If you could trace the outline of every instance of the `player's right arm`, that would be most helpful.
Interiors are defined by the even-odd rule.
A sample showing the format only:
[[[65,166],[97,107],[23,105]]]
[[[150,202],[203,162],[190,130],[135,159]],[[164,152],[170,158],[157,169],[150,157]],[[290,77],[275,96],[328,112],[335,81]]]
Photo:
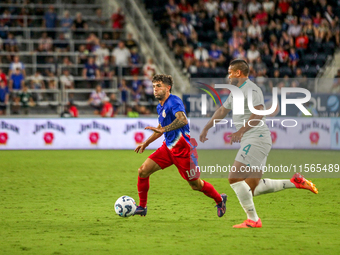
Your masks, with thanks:
[[[146,141],[137,146],[135,150],[134,150],[136,153],[140,152],[138,153],[143,153],[146,147],[154,141],[163,135],[163,133],[158,133],[154,132]],[[160,123],[157,127],[157,128],[161,128],[161,124]]]
[[[218,109],[217,109],[212,117],[206,125],[202,131],[199,138],[202,143],[203,143],[207,140],[209,140],[206,137],[209,129],[212,127],[213,127],[214,123],[218,123],[219,122],[226,117],[228,113],[229,113],[231,109],[226,109],[223,105]]]

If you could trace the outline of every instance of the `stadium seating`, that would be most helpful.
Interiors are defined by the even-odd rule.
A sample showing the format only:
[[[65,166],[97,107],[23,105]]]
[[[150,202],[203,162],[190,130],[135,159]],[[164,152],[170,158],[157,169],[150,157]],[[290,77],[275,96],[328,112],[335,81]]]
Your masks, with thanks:
[[[192,45],[196,48],[198,42],[202,44],[203,48],[210,50],[210,45],[216,41],[217,36],[216,23],[225,21],[219,15],[219,9],[225,14],[227,22],[227,29],[219,29],[223,34],[223,38],[229,46],[219,46],[227,60],[222,66],[203,68],[197,68],[197,73],[191,73],[191,77],[204,77],[218,73],[223,73],[228,66],[230,59],[237,58],[247,58],[246,56],[238,55],[237,49],[230,47],[230,40],[233,32],[237,30],[238,38],[244,39],[240,44],[246,51],[250,49],[250,44],[255,44],[258,48],[262,57],[262,61],[267,65],[267,76],[271,78],[274,68],[280,67],[280,77],[286,75],[293,77],[297,67],[303,67],[304,75],[311,78],[315,78],[320,70],[325,64],[327,59],[333,56],[340,40],[337,26],[339,26],[339,20],[334,17],[335,23],[327,20],[326,9],[322,9],[320,0],[316,5],[309,1],[298,1],[301,5],[299,10],[293,9],[290,17],[286,12],[282,15],[277,14],[277,10],[281,8],[278,0],[268,1],[273,3],[274,7],[272,10],[263,10],[262,1],[252,1],[251,6],[249,1],[247,6],[240,2],[234,1],[218,1],[178,0],[174,1],[164,0],[158,1],[144,0],[145,6],[153,16],[154,23],[159,26],[163,37],[167,39],[169,28],[169,22],[175,22],[178,29],[181,24],[181,19],[184,18],[194,27],[197,36],[187,36],[187,44]],[[302,36],[303,31],[308,32],[309,41],[306,47],[296,48],[299,57],[296,65],[292,65],[291,61],[281,63],[277,57],[273,64],[272,57],[277,55],[277,47],[281,44],[285,47],[286,43],[282,41],[281,35],[283,31],[288,31],[289,37],[293,39],[295,47],[298,36]],[[247,29],[254,20],[260,24],[261,34],[254,37],[250,37]],[[290,34],[289,27],[294,25],[290,22],[296,17],[301,27],[301,33],[296,35]],[[321,12],[322,19],[320,22],[326,21],[326,26],[319,30],[319,24],[315,17],[316,11]],[[340,14],[340,7],[337,2],[329,0],[327,4],[332,6],[335,14]],[[308,20],[312,20],[314,32],[310,33],[306,24]],[[310,16],[303,16],[302,11],[305,6],[308,10]],[[263,55],[264,47],[269,47],[270,51],[270,55]],[[329,32],[322,35],[317,37],[315,34],[325,30]],[[295,1],[287,1],[288,6],[295,6]],[[210,13],[209,8],[214,5],[218,7]],[[272,20],[274,21],[275,31],[270,28]],[[250,8],[258,8],[255,12],[249,13]],[[285,48],[288,55],[291,45]],[[175,51],[180,51],[177,46]],[[238,26],[240,20],[243,22]]]
[[[26,74],[25,83],[29,87],[36,105],[30,109],[30,114],[54,114],[62,112],[63,108],[70,100],[80,108],[80,114],[92,114],[93,112],[88,103],[89,96],[97,84],[102,84],[107,94],[117,94],[120,102],[122,98],[119,86],[121,80],[132,81],[133,75],[137,75],[140,81],[144,81],[143,63],[146,62],[140,51],[138,44],[136,44],[137,52],[136,62],[128,65],[114,66],[114,74],[112,78],[104,77],[89,78],[82,75],[88,57],[97,57],[97,53],[93,49],[102,43],[106,44],[110,59],[113,51],[121,40],[126,41],[127,33],[124,27],[115,29],[111,25],[111,17],[97,14],[97,10],[105,8],[103,3],[97,4],[94,0],[74,1],[70,2],[65,0],[59,1],[55,0],[41,1],[34,0],[25,5],[12,3],[12,1],[0,2],[0,67],[5,74],[9,74],[10,69],[14,56],[18,56],[25,67]],[[87,23],[87,27],[74,29],[62,27],[62,22],[65,12],[69,12],[69,17],[72,23],[77,14],[81,12],[82,20]],[[43,21],[52,5],[57,18],[56,27],[43,27]],[[60,79],[64,69],[68,69],[74,81],[74,88],[66,89],[62,84]],[[41,75],[46,87],[38,89],[31,87],[32,76],[38,71]],[[147,102],[138,102],[132,98],[132,91],[130,87],[127,100],[133,104],[147,104]],[[9,106],[13,105],[17,92],[12,92]],[[38,49],[42,43],[46,49]],[[85,51],[80,51],[81,46],[85,46]],[[46,31],[47,39],[42,36]],[[12,113],[10,106],[7,113]],[[123,107],[119,113],[124,113]],[[96,41],[91,41],[94,37]]]

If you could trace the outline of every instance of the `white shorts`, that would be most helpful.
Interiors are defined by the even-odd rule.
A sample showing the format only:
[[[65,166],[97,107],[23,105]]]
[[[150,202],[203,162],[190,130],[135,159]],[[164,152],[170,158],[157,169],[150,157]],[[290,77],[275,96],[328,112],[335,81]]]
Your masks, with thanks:
[[[259,167],[259,169],[262,169],[262,166],[266,165],[266,163],[267,157],[271,149],[272,145],[272,140],[270,136],[264,136],[262,137],[255,137],[247,138],[241,141],[241,147],[238,152],[236,156],[235,160],[244,164],[251,167]]]

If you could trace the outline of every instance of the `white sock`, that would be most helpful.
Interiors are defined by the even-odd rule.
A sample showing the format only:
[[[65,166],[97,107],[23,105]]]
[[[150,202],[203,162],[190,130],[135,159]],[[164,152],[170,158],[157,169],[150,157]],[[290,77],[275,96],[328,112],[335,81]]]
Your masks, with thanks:
[[[259,183],[256,187],[254,191],[254,196],[269,193],[280,191],[289,188],[296,188],[296,187],[289,179],[283,180],[263,179],[261,179]]]
[[[241,182],[237,182],[230,185],[235,192],[238,198],[240,203],[247,215],[248,219],[252,220],[256,222],[257,222],[259,218],[256,212],[255,206],[254,206],[252,193],[250,188],[248,184],[244,181],[239,181]]]

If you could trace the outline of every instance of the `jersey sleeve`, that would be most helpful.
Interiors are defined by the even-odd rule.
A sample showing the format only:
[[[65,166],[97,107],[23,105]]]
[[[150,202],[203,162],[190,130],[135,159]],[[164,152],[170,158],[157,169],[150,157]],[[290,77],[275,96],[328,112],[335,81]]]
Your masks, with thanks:
[[[176,99],[172,101],[171,107],[173,115],[175,116],[176,113],[181,111],[185,113],[185,109],[183,104],[181,100],[180,99]]]
[[[224,108],[229,109],[233,110],[232,109],[232,97],[230,93],[227,99],[223,104]]]
[[[262,91],[253,89],[252,92],[252,102],[254,107],[259,105],[263,105],[264,107],[264,101]]]

